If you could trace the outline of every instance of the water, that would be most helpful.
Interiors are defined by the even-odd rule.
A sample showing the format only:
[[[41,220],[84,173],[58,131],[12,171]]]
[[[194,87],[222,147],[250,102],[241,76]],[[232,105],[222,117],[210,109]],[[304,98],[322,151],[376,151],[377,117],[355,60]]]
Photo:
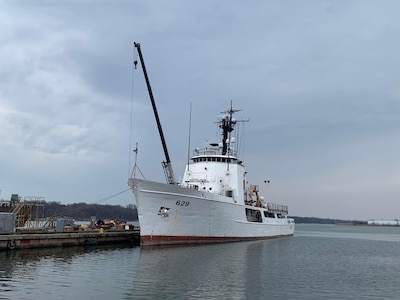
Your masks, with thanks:
[[[324,299],[400,299],[400,228],[359,226],[305,225],[299,224],[296,228],[295,237],[289,238],[260,241],[184,247],[169,247],[145,249],[138,247],[106,247],[46,249],[0,253],[0,299]]]

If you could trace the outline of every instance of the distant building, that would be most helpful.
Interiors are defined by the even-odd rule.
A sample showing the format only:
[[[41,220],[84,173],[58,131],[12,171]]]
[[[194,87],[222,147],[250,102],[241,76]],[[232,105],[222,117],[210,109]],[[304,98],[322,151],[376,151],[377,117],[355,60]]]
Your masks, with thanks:
[[[400,221],[398,219],[388,220],[383,219],[379,220],[370,220],[366,223],[368,223],[368,225],[381,226],[400,226]]]

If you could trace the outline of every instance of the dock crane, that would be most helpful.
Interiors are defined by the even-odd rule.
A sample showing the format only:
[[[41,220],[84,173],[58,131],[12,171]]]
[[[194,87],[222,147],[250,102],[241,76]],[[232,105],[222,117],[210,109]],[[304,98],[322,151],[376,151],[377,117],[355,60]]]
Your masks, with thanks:
[[[154,114],[156,121],[163,148],[165,157],[165,161],[162,162],[163,167],[167,182],[167,183],[172,184],[176,184],[175,178],[168,151],[161,124],[158,114],[156,106],[151,87],[149,79],[147,73],[142,53],[141,48],[139,43],[134,42],[134,45],[137,49],[141,64],[144,75],[148,90]],[[135,67],[137,63],[135,60]]]

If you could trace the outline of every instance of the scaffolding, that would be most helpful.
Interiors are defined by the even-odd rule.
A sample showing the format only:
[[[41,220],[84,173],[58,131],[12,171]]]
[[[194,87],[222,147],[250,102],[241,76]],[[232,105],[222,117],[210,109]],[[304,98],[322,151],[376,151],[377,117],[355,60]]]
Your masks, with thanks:
[[[15,201],[12,212],[13,212],[16,218],[16,228],[20,227],[35,228],[41,227],[40,220],[40,215],[44,213],[44,207],[45,197],[36,197],[28,196],[21,199],[20,197]]]

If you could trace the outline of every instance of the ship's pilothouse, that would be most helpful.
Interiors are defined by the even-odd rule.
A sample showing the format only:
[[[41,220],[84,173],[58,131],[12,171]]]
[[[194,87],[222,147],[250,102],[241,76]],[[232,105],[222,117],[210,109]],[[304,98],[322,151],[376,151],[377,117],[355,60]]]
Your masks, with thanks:
[[[206,143],[205,149],[196,148],[193,152],[191,159],[192,162],[188,164],[181,185],[185,187],[201,190],[225,196],[232,198],[236,204],[239,200],[243,204],[243,183],[245,172],[242,161],[237,158],[237,153],[235,149],[236,141],[231,135],[237,122],[242,122],[236,120],[231,116],[238,111],[231,108],[225,112],[223,116],[219,118],[218,124],[222,132],[221,142],[217,143]]]
[[[193,152],[191,159],[192,163],[188,164],[186,168],[181,186],[194,189],[217,194],[231,198],[234,203],[242,204],[253,208],[246,208],[246,214],[250,222],[258,222],[262,221],[261,212],[262,210],[265,218],[281,218],[286,216],[288,212],[287,206],[279,205],[266,202],[263,197],[259,196],[259,191],[258,186],[249,184],[245,178],[246,173],[242,161],[238,159],[235,147],[236,139],[230,136],[237,122],[231,115],[238,110],[231,109],[219,120],[219,126],[222,130],[222,141],[219,143],[206,143],[205,149],[196,148]]]
[[[230,197],[233,197],[238,194],[237,189],[244,175],[244,167],[241,161],[237,159],[235,150],[231,147],[228,147],[224,150],[222,143],[208,143],[204,149],[196,148],[193,152],[192,161],[186,168],[183,180],[182,185],[189,188],[193,188]],[[230,145],[235,144],[231,140]],[[227,153],[223,154],[224,151]]]

